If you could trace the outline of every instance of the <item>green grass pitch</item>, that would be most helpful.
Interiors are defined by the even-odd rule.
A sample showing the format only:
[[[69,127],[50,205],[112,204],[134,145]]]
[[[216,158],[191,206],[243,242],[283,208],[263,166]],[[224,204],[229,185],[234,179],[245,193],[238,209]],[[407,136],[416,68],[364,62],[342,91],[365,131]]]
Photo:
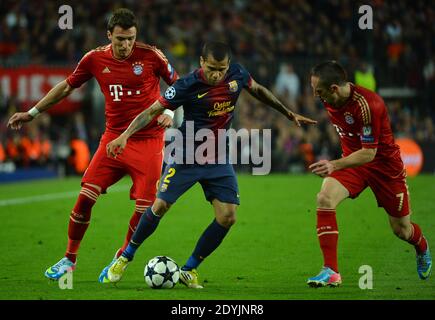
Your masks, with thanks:
[[[67,223],[79,189],[79,178],[6,184],[0,185],[0,299],[190,299],[213,300],[237,299],[274,300],[309,299],[435,299],[435,275],[424,282],[417,277],[414,248],[392,235],[386,213],[377,206],[372,192],[368,189],[356,200],[347,200],[338,208],[339,240],[339,264],[343,282],[340,288],[309,288],[306,284],[307,277],[318,274],[322,261],[315,230],[316,219],[315,198],[322,180],[314,176],[275,175],[263,176],[238,175],[242,205],[238,209],[237,222],[221,245],[200,267],[200,278],[206,287],[202,290],[188,289],[181,285],[169,290],[155,290],[147,288],[143,276],[144,264],[155,255],[168,255],[182,265],[191,253],[200,234],[213,218],[212,207],[205,200],[199,185],[191,189],[173,206],[156,231],[142,246],[118,285],[101,285],[97,281],[100,271],[111,259],[117,248],[122,244],[134,206],[128,195],[130,179],[124,179],[102,196],[94,207],[91,223],[80,249],[77,268],[73,275],[73,290],[61,290],[56,282],[47,281],[43,274],[46,268],[56,262],[63,256],[67,239]],[[435,176],[420,176],[408,180],[413,210],[413,220],[421,226],[431,245],[435,249]],[[361,290],[358,284],[362,275],[358,271],[361,265],[370,265],[373,271],[373,289]]]

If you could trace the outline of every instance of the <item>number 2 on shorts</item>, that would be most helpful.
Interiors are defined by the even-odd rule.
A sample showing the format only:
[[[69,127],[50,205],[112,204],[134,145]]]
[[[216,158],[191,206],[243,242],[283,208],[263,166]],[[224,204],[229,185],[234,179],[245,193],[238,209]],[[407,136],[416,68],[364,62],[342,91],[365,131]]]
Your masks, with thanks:
[[[170,182],[169,178],[173,177],[175,175],[176,171],[174,168],[170,168],[168,171],[168,173],[165,177],[163,182],[167,184],[171,183]]]

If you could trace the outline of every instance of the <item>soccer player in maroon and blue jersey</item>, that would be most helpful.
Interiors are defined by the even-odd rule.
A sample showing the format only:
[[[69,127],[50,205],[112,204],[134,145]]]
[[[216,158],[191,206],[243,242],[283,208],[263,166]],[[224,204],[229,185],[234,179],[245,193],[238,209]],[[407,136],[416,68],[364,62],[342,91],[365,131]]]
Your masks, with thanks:
[[[161,78],[170,86],[179,77],[162,52],[153,46],[136,41],[137,27],[136,18],[130,10],[121,8],[115,11],[108,23],[107,34],[111,44],[89,51],[81,60],[74,71],[68,78],[57,85],[28,112],[18,113],[12,116],[8,124],[14,129],[19,129],[23,123],[30,121],[70,94],[74,90],[93,77],[97,80],[105,97],[106,130],[102,137],[98,148],[82,179],[80,194],[70,216],[68,231],[68,242],[65,257],[46,271],[45,275],[52,279],[58,279],[66,272],[75,268],[78,249],[90,222],[91,210],[101,193],[105,193],[108,188],[126,175],[130,175],[133,182],[130,192],[130,198],[136,202],[135,210],[131,218],[124,245],[118,250],[112,262],[116,260],[127,246],[143,212],[154,202],[156,195],[156,185],[160,177],[163,162],[164,128],[171,126],[173,114],[165,115],[152,119],[148,125],[135,133],[123,154],[115,159],[106,156],[106,144],[124,131],[135,117],[150,106],[160,95],[160,87],[159,83]],[[107,271],[110,264],[100,273],[99,282],[107,282]]]
[[[405,168],[400,156],[399,146],[395,144],[385,103],[379,95],[362,87],[347,82],[345,69],[335,61],[328,61],[314,67],[311,76],[311,84],[314,94],[322,100],[331,121],[339,134],[343,153],[342,158],[330,161],[322,160],[311,165],[312,172],[324,178],[321,189],[317,196],[317,234],[324,259],[324,266],[318,275],[308,279],[308,284],[313,287],[330,286],[337,286],[341,284],[341,277],[338,270],[337,253],[338,231],[336,216],[336,207],[346,198],[355,198],[367,187],[371,188],[376,198],[379,207],[383,207],[388,214],[390,224],[395,235],[414,246],[416,251],[417,271],[420,279],[427,279],[431,272],[432,261],[427,240],[419,226],[410,219],[411,212]]]
[[[160,97],[151,107],[138,116],[121,136],[108,144],[107,154],[116,158],[128,146],[127,139],[138,130],[147,125],[151,119],[168,108],[174,110],[182,105],[184,112],[184,121],[180,129],[183,136],[183,161],[168,165],[162,177],[157,198],[153,205],[143,215],[130,243],[116,263],[109,268],[108,277],[113,283],[120,280],[126,267],[143,241],[152,234],[157,227],[161,218],[177,200],[184,193],[197,182],[201,184],[206,198],[213,206],[215,218],[200,237],[192,254],[181,269],[180,282],[191,288],[202,288],[198,281],[197,269],[201,262],[219,246],[235,221],[235,215],[239,200],[237,181],[232,165],[226,157],[220,157],[219,151],[212,156],[207,154],[205,159],[194,158],[194,163],[185,162],[189,155],[189,143],[193,153],[197,155],[194,137],[189,138],[187,127],[193,125],[193,136],[201,130],[209,132],[206,139],[214,145],[219,139],[218,130],[228,129],[231,124],[236,103],[243,88],[258,99],[278,111],[297,124],[303,123],[312,124],[316,122],[288,110],[270,91],[253,80],[248,71],[239,64],[230,63],[231,53],[228,45],[220,42],[209,42],[204,45],[200,60],[201,68],[180,79],[172,86],[167,89],[164,96]]]

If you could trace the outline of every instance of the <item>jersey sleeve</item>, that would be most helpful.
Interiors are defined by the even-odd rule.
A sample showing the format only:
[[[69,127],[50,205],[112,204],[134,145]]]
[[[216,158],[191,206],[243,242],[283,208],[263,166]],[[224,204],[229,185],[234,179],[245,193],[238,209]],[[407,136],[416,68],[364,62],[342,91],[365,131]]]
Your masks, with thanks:
[[[174,84],[168,87],[165,92],[164,95],[159,98],[159,101],[162,105],[164,107],[171,110],[174,110],[185,103],[187,95],[187,87],[184,82],[183,80],[177,80]]]
[[[92,70],[91,72],[92,60],[92,50],[85,55],[83,57],[80,61],[75,69],[72,74],[69,75],[66,80],[69,85],[74,88],[78,88],[79,87],[84,83],[93,77]]]
[[[360,133],[361,144],[363,148],[377,148],[379,140],[381,129],[381,123],[383,118],[383,114],[386,109],[384,103],[381,99],[373,99],[369,103],[365,100],[361,108],[362,124],[362,129]]]
[[[239,64],[237,65],[242,75],[242,80],[244,89],[245,88],[250,88],[252,83],[252,78],[250,74],[242,65]]]
[[[156,56],[156,61],[155,68],[154,70],[156,75],[162,78],[168,85],[172,85],[178,78],[178,75],[176,71],[169,62],[165,55],[159,49],[155,48],[154,47],[154,52]]]

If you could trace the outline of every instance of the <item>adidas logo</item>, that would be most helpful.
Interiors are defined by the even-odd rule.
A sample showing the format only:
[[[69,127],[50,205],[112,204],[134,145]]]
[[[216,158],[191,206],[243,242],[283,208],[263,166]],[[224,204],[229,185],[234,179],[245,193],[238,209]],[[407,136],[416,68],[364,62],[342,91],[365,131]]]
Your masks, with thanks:
[[[104,73],[110,73],[111,72],[109,68],[108,67],[104,67],[106,68],[101,72]]]

